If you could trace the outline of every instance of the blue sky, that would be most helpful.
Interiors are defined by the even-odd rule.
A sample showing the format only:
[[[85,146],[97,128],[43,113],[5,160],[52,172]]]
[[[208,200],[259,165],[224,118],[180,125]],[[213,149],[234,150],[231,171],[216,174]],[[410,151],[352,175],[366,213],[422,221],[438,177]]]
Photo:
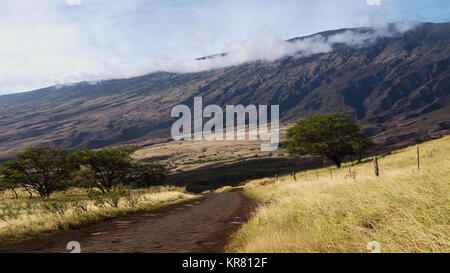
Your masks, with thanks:
[[[239,0],[42,0],[0,0],[0,63],[0,94],[20,92],[57,84],[62,84],[86,80],[93,81],[104,79],[129,77],[160,70],[173,70],[176,66],[184,67],[184,71],[190,70],[183,62],[199,57],[234,49],[264,47],[268,37],[280,40],[311,34],[321,31],[346,27],[372,26],[381,19],[388,22],[409,21],[450,22],[450,1],[446,0],[299,0]],[[267,42],[275,47],[270,50],[276,50],[277,43]]]

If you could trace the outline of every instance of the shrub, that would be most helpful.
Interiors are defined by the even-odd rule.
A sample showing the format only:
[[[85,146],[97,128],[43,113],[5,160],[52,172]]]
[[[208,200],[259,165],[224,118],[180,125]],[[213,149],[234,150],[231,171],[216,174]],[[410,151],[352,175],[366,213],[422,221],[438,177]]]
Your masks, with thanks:
[[[124,186],[119,185],[112,188],[109,191],[105,192],[100,192],[95,190],[91,190],[88,192],[88,196],[90,199],[96,206],[101,207],[106,207],[107,204],[111,207],[117,208],[119,205],[121,198],[122,198],[130,194],[128,188]]]
[[[53,200],[52,201],[48,201],[44,203],[43,203],[42,207],[47,211],[51,213],[57,214],[62,217],[63,216],[64,216],[69,207],[67,203],[65,202],[61,202]]]
[[[136,186],[138,188],[146,188],[155,185],[161,185],[165,179],[166,175],[166,170],[164,166],[158,163],[152,162],[154,163],[137,163],[133,164],[132,170],[128,178],[128,184]]]

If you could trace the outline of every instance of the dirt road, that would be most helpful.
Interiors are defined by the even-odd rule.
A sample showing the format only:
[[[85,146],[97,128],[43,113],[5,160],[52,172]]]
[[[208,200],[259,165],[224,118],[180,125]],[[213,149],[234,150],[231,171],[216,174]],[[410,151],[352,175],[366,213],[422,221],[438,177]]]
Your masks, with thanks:
[[[199,199],[182,203],[136,215],[118,218],[104,222],[82,229],[58,234],[45,238],[39,238],[1,247],[0,252],[40,252],[63,253],[71,252],[66,248],[69,241],[76,241],[80,243],[82,253],[90,253],[115,252],[130,253],[141,252],[148,253],[211,252],[223,252],[225,245],[231,234],[237,230],[243,222],[247,220],[251,212],[256,206],[255,202],[239,191],[225,193],[210,194]]]

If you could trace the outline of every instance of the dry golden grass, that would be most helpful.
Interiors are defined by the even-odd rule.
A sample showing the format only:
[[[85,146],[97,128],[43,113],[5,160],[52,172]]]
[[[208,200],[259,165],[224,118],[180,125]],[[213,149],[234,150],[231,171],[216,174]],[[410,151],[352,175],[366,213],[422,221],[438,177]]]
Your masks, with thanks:
[[[297,182],[292,176],[280,177],[277,182],[273,179],[262,179],[252,181],[245,186],[245,192],[252,197],[264,203],[255,214],[254,218],[235,235],[228,247],[229,252],[367,252],[367,242],[376,241],[380,243],[382,252],[450,252],[450,203],[449,199],[450,165],[450,136],[419,145],[421,150],[421,169],[417,171],[416,147],[410,147],[379,158],[380,176],[376,177],[373,170],[372,160],[353,166],[351,177],[347,166],[339,170],[335,168],[317,170],[320,178],[316,179],[316,170],[307,172],[308,181],[304,172],[296,174]],[[331,180],[330,169],[333,175]]]
[[[4,194],[0,200],[0,243],[8,243],[22,240],[53,233],[59,231],[63,231],[77,228],[103,221],[107,219],[141,211],[153,209],[198,197],[198,196],[186,193],[183,188],[169,187],[160,186],[142,190],[131,190],[127,197],[122,197],[117,207],[112,207],[106,203],[102,204],[95,203],[88,198],[83,190],[73,190],[64,194],[59,194],[49,199],[43,199],[37,198],[29,199],[24,196],[18,200],[9,199],[12,197]]]
[[[224,165],[238,162],[242,160],[264,158],[285,157],[285,149],[279,149],[274,152],[264,152],[260,150],[261,141],[256,141],[244,140],[240,141],[234,140],[216,140],[212,141],[204,140],[191,140],[187,141],[175,141],[158,143],[136,151],[133,156],[135,160],[150,161],[159,161],[167,166],[171,172],[189,171],[197,169],[202,167],[216,165]],[[287,126],[280,127],[280,141],[284,140],[287,128]],[[140,144],[145,146],[145,143]]]

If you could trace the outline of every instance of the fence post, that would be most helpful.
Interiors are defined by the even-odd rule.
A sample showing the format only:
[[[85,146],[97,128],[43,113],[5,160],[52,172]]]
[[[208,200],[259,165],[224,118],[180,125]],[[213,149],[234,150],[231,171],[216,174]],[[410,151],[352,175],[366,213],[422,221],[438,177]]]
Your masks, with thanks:
[[[329,169],[331,179],[331,181],[333,177],[332,176],[332,171],[333,170]]]
[[[374,171],[376,176],[380,176],[379,175],[378,160],[376,156],[374,158]]]
[[[418,144],[417,146],[417,165],[419,171],[420,169],[420,149]]]
[[[296,180],[296,173],[294,171],[293,174],[292,173],[294,180],[295,182]]]
[[[318,171],[316,169],[316,175],[318,181]]]

